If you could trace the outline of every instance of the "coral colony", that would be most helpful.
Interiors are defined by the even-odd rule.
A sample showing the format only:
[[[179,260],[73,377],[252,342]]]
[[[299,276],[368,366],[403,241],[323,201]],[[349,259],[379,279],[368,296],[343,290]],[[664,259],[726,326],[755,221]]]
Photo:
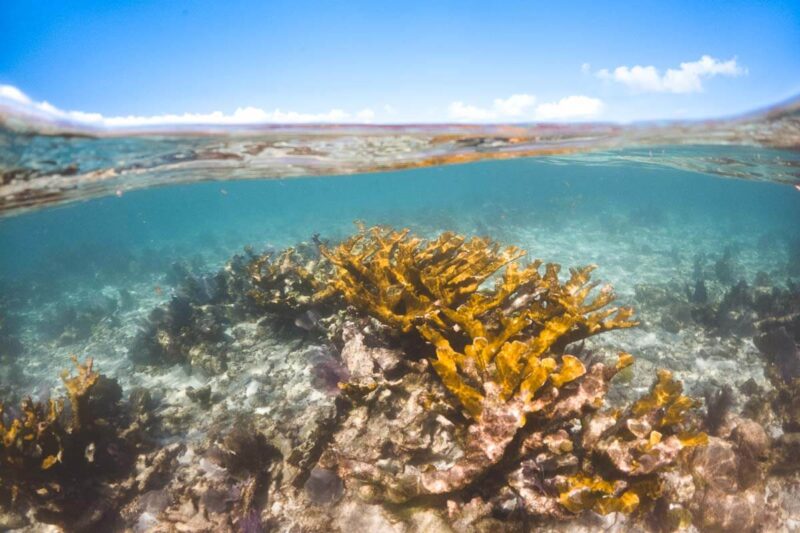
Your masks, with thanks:
[[[630,401],[609,401],[608,395],[635,360],[624,351],[606,360],[582,349],[584,339],[606,332],[636,327],[632,308],[614,306],[614,291],[591,280],[592,267],[574,268],[564,277],[559,265],[523,261],[524,251],[483,238],[444,233],[429,241],[404,230],[359,227],[357,233],[335,245],[321,240],[277,253],[236,255],[217,275],[198,278],[188,275],[171,301],[153,311],[128,351],[138,371],[177,364],[214,376],[235,363],[229,355],[240,340],[231,336],[231,324],[255,322],[255,335],[281,335],[301,344],[311,337],[326,347],[308,351],[309,376],[328,403],[316,426],[282,431],[278,422],[268,431],[246,407],[209,426],[206,440],[187,445],[169,437],[180,418],[154,417],[150,393],[137,388],[124,399],[119,384],[98,373],[91,358],[62,374],[66,399],[22,400],[18,408],[0,404],[0,528],[19,528],[38,522],[59,525],[70,531],[122,530],[323,531],[345,519],[371,530],[396,529],[401,520],[419,529],[463,531],[518,531],[570,521],[592,529],[612,513],[618,523],[666,532],[693,525],[707,531],[751,530],[760,527],[770,478],[796,474],[800,447],[800,364],[797,313],[756,322],[756,343],[764,354],[774,393],[753,396],[740,417],[730,412],[729,390],[709,395],[705,403],[683,394],[683,386],[668,370],[658,370],[649,391]],[[738,304],[734,293],[713,310],[701,280],[687,293],[695,320],[715,320]],[[773,442],[756,420],[768,405],[786,432]],[[219,401],[208,387],[185,393],[202,410]]]

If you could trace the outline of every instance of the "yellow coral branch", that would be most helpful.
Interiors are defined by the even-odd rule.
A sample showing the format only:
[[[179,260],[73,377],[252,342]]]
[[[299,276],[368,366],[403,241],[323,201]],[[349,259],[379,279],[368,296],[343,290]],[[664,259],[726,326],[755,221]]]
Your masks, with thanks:
[[[559,371],[555,360],[544,356],[553,349],[604,331],[635,326],[630,308],[606,308],[615,296],[610,287],[604,287],[591,299],[598,284],[590,279],[594,266],[572,269],[566,283],[559,282],[559,265],[547,264],[542,275],[540,260],[521,267],[515,262],[525,254],[513,245],[505,248],[487,238],[467,238],[448,232],[429,242],[412,235],[409,230],[359,226],[359,232],[333,248],[321,247],[321,252],[335,267],[336,273],[325,293],[338,292],[346,302],[389,326],[408,332],[415,329],[437,349],[432,365],[444,384],[474,419],[480,417],[488,383],[498,384],[502,401],[518,398],[528,403],[549,378],[556,389],[580,377],[586,370],[582,363],[572,356],[561,357]],[[501,271],[492,288],[483,287],[488,279]]]
[[[88,398],[88,394],[99,378],[99,374],[92,370],[93,364],[93,358],[88,357],[83,365],[79,363],[77,357],[73,355],[71,359],[77,371],[77,375],[73,377],[69,371],[65,370],[61,373],[61,377],[67,391],[72,409],[72,430],[80,429],[84,423],[88,422],[85,418],[86,402]]]

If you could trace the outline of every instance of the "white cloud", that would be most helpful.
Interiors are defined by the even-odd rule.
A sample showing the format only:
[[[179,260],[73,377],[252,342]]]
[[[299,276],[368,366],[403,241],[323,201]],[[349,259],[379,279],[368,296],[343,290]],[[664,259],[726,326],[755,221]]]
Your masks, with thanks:
[[[16,87],[9,85],[0,85],[0,103],[4,100],[29,111],[51,119],[62,120],[85,125],[108,128],[135,128],[163,126],[210,125],[242,125],[272,123],[372,123],[377,115],[373,109],[365,108],[355,112],[350,112],[340,109],[332,109],[323,113],[304,113],[277,109],[269,111],[256,107],[241,107],[228,114],[222,112],[170,114],[146,116],[136,115],[112,116],[80,111],[63,110],[45,101],[35,102]],[[586,119],[595,117],[602,109],[603,103],[598,99],[578,95],[565,97],[555,102],[547,102],[536,105],[536,97],[531,94],[515,94],[505,98],[495,98],[489,108],[483,108],[457,101],[450,104],[448,111],[450,119],[467,122],[485,122]],[[396,110],[387,104],[383,109],[385,115],[394,115]]]
[[[501,121],[509,119],[536,120],[567,120],[592,118],[598,115],[603,107],[603,103],[600,99],[579,95],[567,96],[555,102],[546,102],[534,107],[536,99],[533,95],[525,94],[517,94],[505,99],[495,99],[491,108],[482,108],[459,101],[451,103],[448,109],[450,118],[455,120],[469,122]]]
[[[239,107],[231,115],[218,111],[207,113],[166,114],[149,116],[132,115],[107,117],[102,114],[62,110],[45,101],[35,102],[16,87],[9,85],[0,85],[0,99],[6,99],[36,112],[42,113],[51,118],[69,121],[87,125],[114,128],[158,126],[163,125],[241,125],[267,123],[303,123],[330,122],[341,123],[345,122],[364,123],[372,122],[375,116],[374,110],[364,109],[353,114],[340,109],[333,109],[324,113],[304,113],[278,110],[268,111],[255,107]]]
[[[375,112],[372,109],[366,108],[358,112],[355,115],[359,122],[368,123],[372,122],[375,116]]]
[[[703,91],[703,80],[717,76],[725,76],[734,77],[747,74],[747,69],[738,65],[736,57],[726,61],[721,61],[708,55],[703,55],[698,61],[680,63],[679,69],[669,69],[662,75],[655,66],[619,66],[612,71],[602,69],[596,73],[599,78],[616,82],[626,85],[635,91],[642,92],[694,93]]]
[[[535,103],[536,99],[534,95],[526,94],[515,94],[505,99],[499,98],[495,99],[491,108],[481,108],[473,105],[465,104],[460,101],[456,101],[450,104],[448,111],[450,118],[459,121],[484,121],[523,117]]]
[[[591,64],[589,63],[583,63],[581,66],[581,72],[584,74],[589,74],[591,71]]]
[[[450,118],[461,121],[482,121],[495,119],[497,115],[494,111],[477,107],[472,105],[467,105],[460,101],[450,103],[448,110]]]
[[[0,85],[0,97],[4,98],[20,103],[24,104],[28,104],[32,101],[21,91],[17,88],[13,86],[9,85]]]
[[[603,103],[600,99],[579,95],[575,95],[562,98],[556,102],[544,103],[537,106],[535,112],[535,116],[537,120],[562,120],[585,119],[596,117],[602,111]]]
[[[515,94],[506,99],[495,99],[493,103],[493,108],[499,115],[504,116],[517,117],[522,115],[534,104],[536,99],[535,96],[528,94]]]

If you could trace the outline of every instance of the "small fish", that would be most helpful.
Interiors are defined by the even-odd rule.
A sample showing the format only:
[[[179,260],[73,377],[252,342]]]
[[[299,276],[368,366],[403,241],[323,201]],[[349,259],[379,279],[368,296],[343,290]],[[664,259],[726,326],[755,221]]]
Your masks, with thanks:
[[[228,191],[226,189],[222,188],[221,187],[220,192],[223,195],[227,195],[228,193]]]
[[[800,184],[795,184],[794,187],[797,191],[800,191]]]
[[[161,287],[158,285],[157,284],[154,288],[154,291],[157,296],[161,296],[163,295],[163,291]]]
[[[307,331],[310,331],[316,328],[321,318],[319,314],[313,310],[309,310],[303,314],[299,316],[295,319],[294,324],[298,327]]]

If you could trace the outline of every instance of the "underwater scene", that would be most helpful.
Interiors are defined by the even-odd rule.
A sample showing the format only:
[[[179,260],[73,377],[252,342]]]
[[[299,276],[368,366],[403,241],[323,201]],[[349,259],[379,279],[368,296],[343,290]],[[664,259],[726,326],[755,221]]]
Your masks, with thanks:
[[[678,144],[668,129],[584,133],[561,127],[553,148],[535,128],[471,128],[388,130],[168,133],[107,136],[89,132],[35,132],[7,119],[4,133],[0,237],[0,531],[365,531],[795,531],[800,525],[800,161],[796,105],[753,120],[698,128],[698,143]]]

